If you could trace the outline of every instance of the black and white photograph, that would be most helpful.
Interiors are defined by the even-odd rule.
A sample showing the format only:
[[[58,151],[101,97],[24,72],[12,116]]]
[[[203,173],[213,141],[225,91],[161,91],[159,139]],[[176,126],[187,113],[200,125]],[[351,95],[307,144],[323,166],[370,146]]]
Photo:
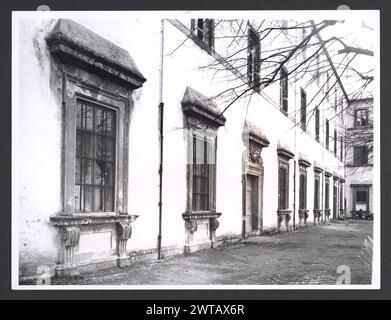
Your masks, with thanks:
[[[335,10],[319,11],[57,11],[43,5],[38,11],[12,11],[12,290],[197,289],[380,289],[380,18],[378,10],[350,10],[345,5]]]

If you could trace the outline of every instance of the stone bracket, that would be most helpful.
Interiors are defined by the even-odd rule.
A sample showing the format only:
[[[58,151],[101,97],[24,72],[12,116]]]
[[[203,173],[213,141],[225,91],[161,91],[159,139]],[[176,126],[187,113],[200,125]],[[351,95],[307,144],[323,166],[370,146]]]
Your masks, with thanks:
[[[279,210],[277,211],[278,221],[278,232],[282,231],[281,230],[281,225],[283,221],[284,223],[287,232],[288,230],[289,232],[289,222],[291,218],[291,210],[287,210],[283,209],[285,210]]]

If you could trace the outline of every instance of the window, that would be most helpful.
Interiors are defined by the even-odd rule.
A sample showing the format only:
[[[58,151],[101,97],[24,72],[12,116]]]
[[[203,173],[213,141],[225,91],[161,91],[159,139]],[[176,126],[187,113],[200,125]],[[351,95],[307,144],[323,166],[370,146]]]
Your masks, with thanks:
[[[368,192],[366,191],[356,191],[356,202],[361,203],[359,202],[363,203],[366,203],[368,200]]]
[[[334,90],[334,107],[335,111],[337,111],[338,101],[338,94],[337,87],[335,87]]]
[[[299,187],[299,209],[306,209],[307,205],[307,174],[305,168],[301,167],[300,168]]]
[[[368,124],[368,110],[366,109],[359,109],[355,110],[355,127],[360,127],[367,126]]]
[[[337,132],[338,131],[334,130],[334,155],[337,156]]]
[[[282,68],[280,72],[280,104],[283,112],[286,113],[288,112],[288,73],[286,69],[284,68]]]
[[[320,209],[320,177],[319,173],[315,173],[314,186],[314,209]]]
[[[306,130],[306,94],[304,90],[302,88],[301,93],[301,100],[300,117],[300,124],[302,129],[305,130]]]
[[[361,166],[359,165],[364,165],[368,164],[368,150],[366,146],[355,146],[354,149],[354,165]]]
[[[185,126],[187,130],[187,148],[186,185],[187,189],[186,210],[185,220],[192,216],[193,212],[205,213],[216,213],[216,157],[217,131],[219,127],[224,125],[226,120],[220,113],[220,109],[215,101],[190,87],[187,87],[181,102],[184,116]],[[201,216],[197,214],[196,220]]]
[[[340,140],[340,160],[343,161],[343,152],[344,154],[343,149],[343,138],[341,135]]]
[[[191,29],[200,41],[204,42],[207,45],[212,48],[214,48],[214,20],[212,19],[192,19],[191,22]]]
[[[369,187],[359,186],[361,187],[354,187],[353,192],[353,202],[354,200],[353,210],[359,211],[360,209],[364,211],[368,211],[370,210],[369,205]]]
[[[116,132],[116,115],[115,111],[89,102],[78,99],[76,109],[76,161],[75,184],[74,196],[75,198],[75,212],[83,212],[114,211],[115,174]]]
[[[326,148],[329,149],[329,120],[326,120],[326,131],[325,135],[326,137],[325,136],[326,140]]]
[[[326,178],[325,181],[325,209],[330,209],[329,203],[330,191],[330,183],[329,178]]]
[[[193,184],[192,207],[192,211],[209,211],[210,207],[210,171],[209,156],[210,148],[210,144],[206,138],[202,139],[193,134]]]
[[[247,73],[249,84],[255,91],[259,92],[260,86],[260,44],[259,35],[251,28],[249,28],[248,35],[248,49],[247,66],[248,68]]]
[[[278,188],[278,209],[280,210],[284,209],[288,209],[289,205],[288,193],[289,191],[289,164],[287,161],[281,160],[279,161]]]
[[[319,141],[320,139],[320,112],[318,108],[316,108],[315,113],[315,137],[316,141]]]

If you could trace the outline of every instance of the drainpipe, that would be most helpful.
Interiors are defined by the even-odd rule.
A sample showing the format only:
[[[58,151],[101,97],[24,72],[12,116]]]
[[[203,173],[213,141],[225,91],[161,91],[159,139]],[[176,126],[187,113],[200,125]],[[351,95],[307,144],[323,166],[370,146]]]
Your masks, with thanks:
[[[294,194],[293,211],[293,232],[295,229],[295,223],[296,207],[296,158],[294,161]]]
[[[161,253],[162,227],[162,192],[163,170],[163,127],[164,121],[163,123],[164,118],[163,117],[164,113],[163,92],[163,70],[164,48],[164,21],[162,18],[161,22],[160,55],[160,67],[159,90],[159,132],[160,144],[159,151],[160,155],[159,174],[159,204],[158,202],[159,210],[159,231],[157,241],[158,260],[162,260]]]

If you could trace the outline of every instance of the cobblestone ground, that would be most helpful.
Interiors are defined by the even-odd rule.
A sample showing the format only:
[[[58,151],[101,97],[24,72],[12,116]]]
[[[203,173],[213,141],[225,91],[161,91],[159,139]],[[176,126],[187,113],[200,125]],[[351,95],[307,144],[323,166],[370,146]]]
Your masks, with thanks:
[[[372,221],[355,221],[343,221],[321,226],[313,226],[295,231],[269,236],[262,236],[248,239],[232,246],[199,252],[184,256],[178,256],[161,262],[137,263],[123,269],[115,268],[68,279],[56,280],[51,284],[138,285],[175,285],[179,284],[202,285],[223,285],[227,284],[244,285],[289,284],[335,284],[338,277],[337,266],[346,265],[351,268],[351,284],[371,284],[371,257],[364,245],[365,238],[372,235]]]

